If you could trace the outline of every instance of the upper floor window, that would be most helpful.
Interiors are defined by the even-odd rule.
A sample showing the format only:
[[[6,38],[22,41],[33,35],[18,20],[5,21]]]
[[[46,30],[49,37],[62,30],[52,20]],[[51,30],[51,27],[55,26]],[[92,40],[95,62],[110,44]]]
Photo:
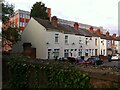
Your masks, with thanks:
[[[86,38],[86,45],[88,45],[88,38]]]
[[[24,18],[24,14],[21,13],[20,16],[22,18]]]
[[[55,42],[58,43],[58,35],[60,34],[55,34]]]
[[[95,39],[95,44],[97,47],[97,39]]]
[[[24,22],[20,22],[20,26],[24,27],[25,26]]]
[[[65,35],[65,43],[68,44],[68,35]]]
[[[104,45],[104,40],[103,41],[102,39],[101,44]]]
[[[26,15],[26,19],[30,19],[30,16],[28,15]]]
[[[79,37],[79,44],[83,43],[82,42],[81,37]]]

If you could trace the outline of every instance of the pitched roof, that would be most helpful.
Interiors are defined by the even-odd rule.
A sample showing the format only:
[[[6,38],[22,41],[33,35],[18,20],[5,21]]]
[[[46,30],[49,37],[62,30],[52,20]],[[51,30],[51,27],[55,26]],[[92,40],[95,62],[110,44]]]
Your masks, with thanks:
[[[42,25],[48,30],[55,31],[64,32],[66,34],[72,34],[84,36],[89,37],[95,36],[93,37],[99,37],[103,39],[112,40],[116,40],[120,41],[120,38],[116,38],[116,39],[111,36],[108,37],[104,34],[97,35],[99,34],[89,32],[87,29],[80,28],[77,30],[74,29],[74,27],[67,25],[59,23],[58,24],[57,26],[52,25],[50,21],[41,19],[39,18],[33,17],[36,21]]]
[[[119,41],[120,41],[120,37],[116,37],[116,40]]]
[[[89,37],[93,35],[89,35],[91,34],[86,30],[84,29],[80,29],[79,27],[78,31],[74,30],[74,27],[68,26],[70,25],[60,24],[60,23],[56,26],[52,25],[50,21],[46,20],[45,20],[38,18],[33,17],[36,21],[42,25],[48,30],[52,29],[53,31],[56,30],[60,32],[64,32],[66,34],[73,34],[85,36],[89,36]]]

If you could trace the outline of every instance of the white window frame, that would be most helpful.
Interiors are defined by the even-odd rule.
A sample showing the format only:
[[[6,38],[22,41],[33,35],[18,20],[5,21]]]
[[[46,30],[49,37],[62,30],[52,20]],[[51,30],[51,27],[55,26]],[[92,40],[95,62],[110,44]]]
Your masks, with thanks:
[[[65,44],[68,44],[68,35],[65,35]]]
[[[64,49],[64,56],[65,58],[69,57],[69,49]],[[66,54],[68,55],[65,55]]]
[[[96,37],[95,42],[95,46],[99,45],[98,44],[98,39]]]
[[[22,22],[20,22],[20,26],[22,26]]]
[[[78,56],[82,56],[82,49],[79,49],[78,52]]]
[[[60,51],[59,53],[60,49],[54,49],[54,57],[59,57]]]
[[[55,34],[55,43],[58,43],[59,41],[59,34]]]

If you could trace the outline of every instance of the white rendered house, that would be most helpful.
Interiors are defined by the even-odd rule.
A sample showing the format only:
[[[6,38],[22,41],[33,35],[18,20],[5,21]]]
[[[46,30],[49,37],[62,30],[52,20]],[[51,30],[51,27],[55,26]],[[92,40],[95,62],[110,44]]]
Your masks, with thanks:
[[[58,24],[57,22],[57,18],[55,16],[51,19],[53,20],[50,22],[46,20],[42,20],[38,18],[31,18],[31,19],[23,32],[21,38],[22,36],[22,42],[24,43],[28,42],[32,44],[32,47],[36,48],[36,58],[47,59],[52,59],[56,57],[60,58],[64,57],[65,58],[72,56],[73,57],[84,56],[84,50],[85,52],[84,44],[85,40],[83,33],[84,35],[83,30],[82,34],[78,27],[76,23],[74,26],[74,28],[66,25]]]

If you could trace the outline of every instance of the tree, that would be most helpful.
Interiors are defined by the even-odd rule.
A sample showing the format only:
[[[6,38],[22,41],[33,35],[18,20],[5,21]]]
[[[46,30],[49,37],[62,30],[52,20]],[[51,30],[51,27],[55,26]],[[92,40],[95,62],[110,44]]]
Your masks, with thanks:
[[[46,19],[49,20],[49,18],[47,12],[46,13],[47,7],[45,7],[45,4],[41,2],[36,2],[33,6],[31,10],[30,17],[37,17],[42,19]]]
[[[20,40],[20,36],[17,30],[15,29],[17,28],[9,27],[7,29],[2,31],[2,36],[8,40],[14,43],[15,43]]]
[[[11,3],[11,5],[7,3],[5,4],[6,3],[2,3],[2,23],[4,27],[5,25],[5,28],[2,27],[2,43],[3,51],[8,52],[12,50],[12,48],[13,44],[14,44],[18,41],[20,40],[20,34],[19,34],[17,29],[16,28],[11,26],[8,24],[9,22],[10,15],[11,17],[14,13],[14,7]]]
[[[14,6],[12,4],[6,3],[2,3],[2,22],[5,23],[9,21],[10,15],[11,17],[14,13]]]

